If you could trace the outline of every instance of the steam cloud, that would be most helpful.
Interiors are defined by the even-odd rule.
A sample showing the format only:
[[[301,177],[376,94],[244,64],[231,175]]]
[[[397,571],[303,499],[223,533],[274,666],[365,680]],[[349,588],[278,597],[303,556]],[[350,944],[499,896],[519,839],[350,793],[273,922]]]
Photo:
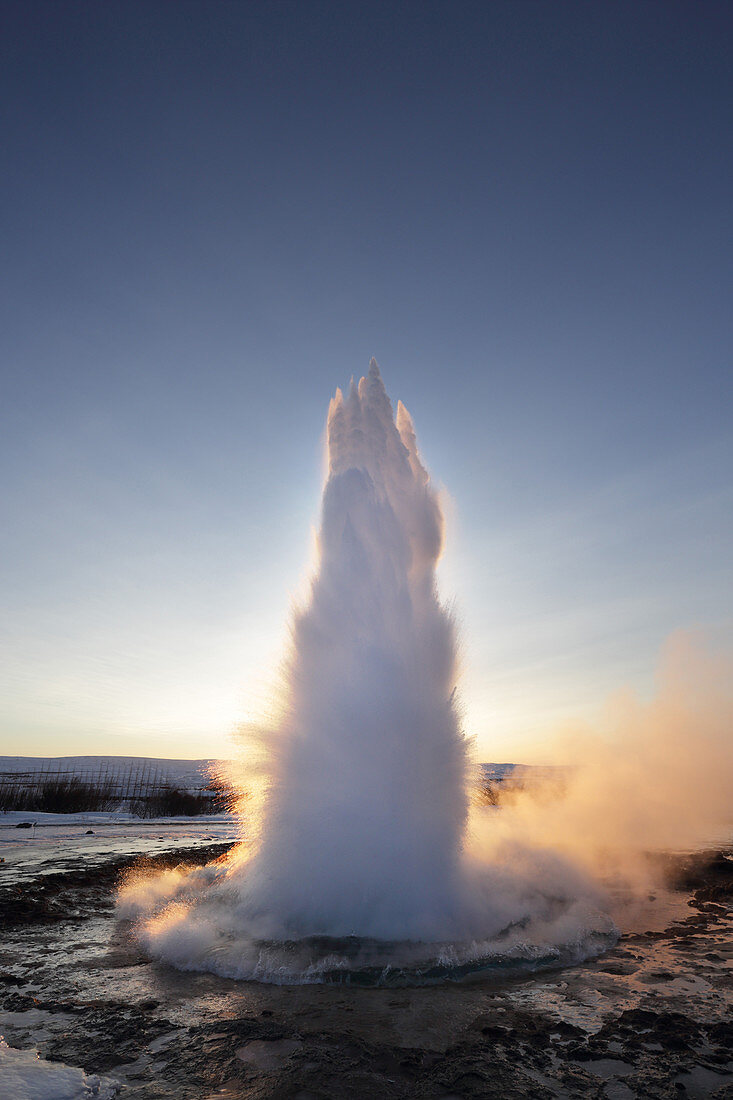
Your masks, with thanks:
[[[575,863],[596,877],[613,875],[633,887],[655,884],[655,865],[646,856],[661,849],[685,851],[729,840],[733,815],[733,661],[728,654],[709,652],[699,635],[679,630],[666,641],[658,668],[655,696],[646,703],[631,693],[620,694],[608,702],[595,730],[557,731],[552,752],[558,759],[574,762],[559,791],[550,783],[522,793],[495,817],[492,842],[504,837],[533,848],[541,843],[570,856]]]
[[[226,863],[190,873],[171,872],[153,881],[132,878],[120,891],[119,912],[138,921],[138,935],[151,953],[178,966],[271,981],[314,981],[362,967],[437,976],[502,960],[571,961],[603,949],[616,934],[600,882],[607,850],[640,850],[639,840],[666,844],[683,835],[659,825],[685,816],[659,812],[677,797],[680,774],[698,753],[682,754],[692,729],[718,747],[730,728],[718,695],[693,699],[702,669],[692,670],[689,653],[671,664],[658,704],[620,708],[616,742],[583,741],[582,763],[571,776],[565,797],[523,797],[499,810],[469,807],[472,762],[456,709],[456,626],[437,596],[435,570],[443,544],[443,521],[437,495],[418,456],[413,422],[400,402],[395,418],[374,359],[367,377],[331,401],[328,418],[328,473],[323,496],[318,565],[306,606],[295,615],[279,711],[267,729],[249,731],[246,785],[247,838]],[[730,772],[730,752],[721,760],[710,750],[706,791],[722,789]],[[708,794],[691,800],[688,820],[699,822]],[[649,784],[649,774],[663,780],[661,801]]]

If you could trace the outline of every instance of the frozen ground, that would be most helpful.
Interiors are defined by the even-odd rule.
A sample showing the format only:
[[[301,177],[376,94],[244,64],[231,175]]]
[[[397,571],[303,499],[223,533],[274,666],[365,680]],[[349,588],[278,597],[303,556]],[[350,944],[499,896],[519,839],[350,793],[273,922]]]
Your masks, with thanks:
[[[115,1088],[122,1100],[211,1100],[215,1097],[289,1100],[447,1098],[591,1097],[618,1100],[636,1098],[733,1097],[733,861],[728,854],[669,860],[668,873],[676,889],[661,890],[632,909],[617,899],[625,933],[617,946],[601,958],[574,968],[416,988],[362,988],[354,985],[272,986],[181,972],[151,963],[138,949],[129,926],[114,919],[114,884],[130,864],[151,868],[208,861],[226,849],[231,822],[138,823],[126,834],[122,822],[109,825],[116,835],[85,837],[12,839],[0,872],[0,1031],[15,1052],[0,1060],[0,1096],[19,1100],[19,1066],[71,1081],[76,1092],[29,1095],[79,1098]]]
[[[125,813],[36,814],[14,811],[0,814],[0,879],[12,876],[18,884],[40,874],[73,870],[81,861],[86,869],[105,864],[127,855],[150,856],[186,848],[204,847],[215,842],[234,841],[238,835],[238,820],[229,814],[194,817],[144,819]],[[31,827],[17,827],[29,822]]]
[[[83,1070],[57,1062],[50,1062],[40,1057],[36,1050],[19,1050],[11,1047],[0,1038],[0,1094],[8,1100],[75,1100],[82,1097],[96,1098],[100,1100],[110,1100],[120,1092],[120,1084],[107,1078],[84,1074]]]

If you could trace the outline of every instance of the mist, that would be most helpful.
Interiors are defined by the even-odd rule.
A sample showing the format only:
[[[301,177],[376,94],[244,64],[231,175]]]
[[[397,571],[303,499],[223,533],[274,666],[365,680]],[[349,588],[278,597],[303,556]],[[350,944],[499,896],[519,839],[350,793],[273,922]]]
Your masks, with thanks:
[[[488,838],[487,828],[474,817],[474,844],[483,849],[507,841],[535,848],[542,845],[564,853],[589,874],[600,879],[612,874],[641,890],[659,874],[654,852],[674,850],[680,853],[718,842],[733,824],[733,656],[712,650],[700,632],[679,630],[667,640],[660,655],[654,695],[647,701],[628,690],[620,690],[605,703],[596,726],[556,730],[548,750],[553,760],[567,765],[560,778],[528,787],[505,800],[500,813],[493,815]]]

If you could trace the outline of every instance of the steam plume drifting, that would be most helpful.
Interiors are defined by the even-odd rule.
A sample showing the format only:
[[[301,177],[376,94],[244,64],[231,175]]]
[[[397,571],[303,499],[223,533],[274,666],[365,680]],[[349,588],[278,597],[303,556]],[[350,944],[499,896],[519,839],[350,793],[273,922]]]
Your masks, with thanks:
[[[560,759],[573,764],[560,792],[541,784],[506,805],[492,823],[492,844],[509,837],[531,849],[544,842],[595,876],[612,874],[632,886],[655,886],[655,865],[648,854],[661,850],[685,851],[729,841],[733,820],[733,656],[708,650],[701,635],[688,631],[677,631],[667,640],[660,656],[655,696],[645,703],[629,691],[609,699],[596,727],[555,734],[553,752]]]

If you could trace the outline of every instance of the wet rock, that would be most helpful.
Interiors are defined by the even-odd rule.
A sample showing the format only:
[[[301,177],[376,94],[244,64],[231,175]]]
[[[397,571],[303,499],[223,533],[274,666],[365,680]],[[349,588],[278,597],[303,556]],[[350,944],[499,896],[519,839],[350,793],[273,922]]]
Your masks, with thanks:
[[[625,976],[634,973],[638,968],[637,962],[628,962],[612,960],[607,962],[600,963],[597,968],[601,973],[620,976]]]
[[[267,1041],[255,1040],[237,1049],[235,1053],[240,1060],[263,1072],[272,1072],[281,1068],[295,1052],[303,1049],[303,1044],[300,1040],[285,1039]]]
[[[0,972],[0,985],[9,986],[22,986],[28,984],[27,980],[12,973]]]
[[[715,1044],[727,1052],[733,1052],[733,1022],[727,1021],[722,1021],[712,1025],[708,1031],[708,1038],[710,1042]]]

